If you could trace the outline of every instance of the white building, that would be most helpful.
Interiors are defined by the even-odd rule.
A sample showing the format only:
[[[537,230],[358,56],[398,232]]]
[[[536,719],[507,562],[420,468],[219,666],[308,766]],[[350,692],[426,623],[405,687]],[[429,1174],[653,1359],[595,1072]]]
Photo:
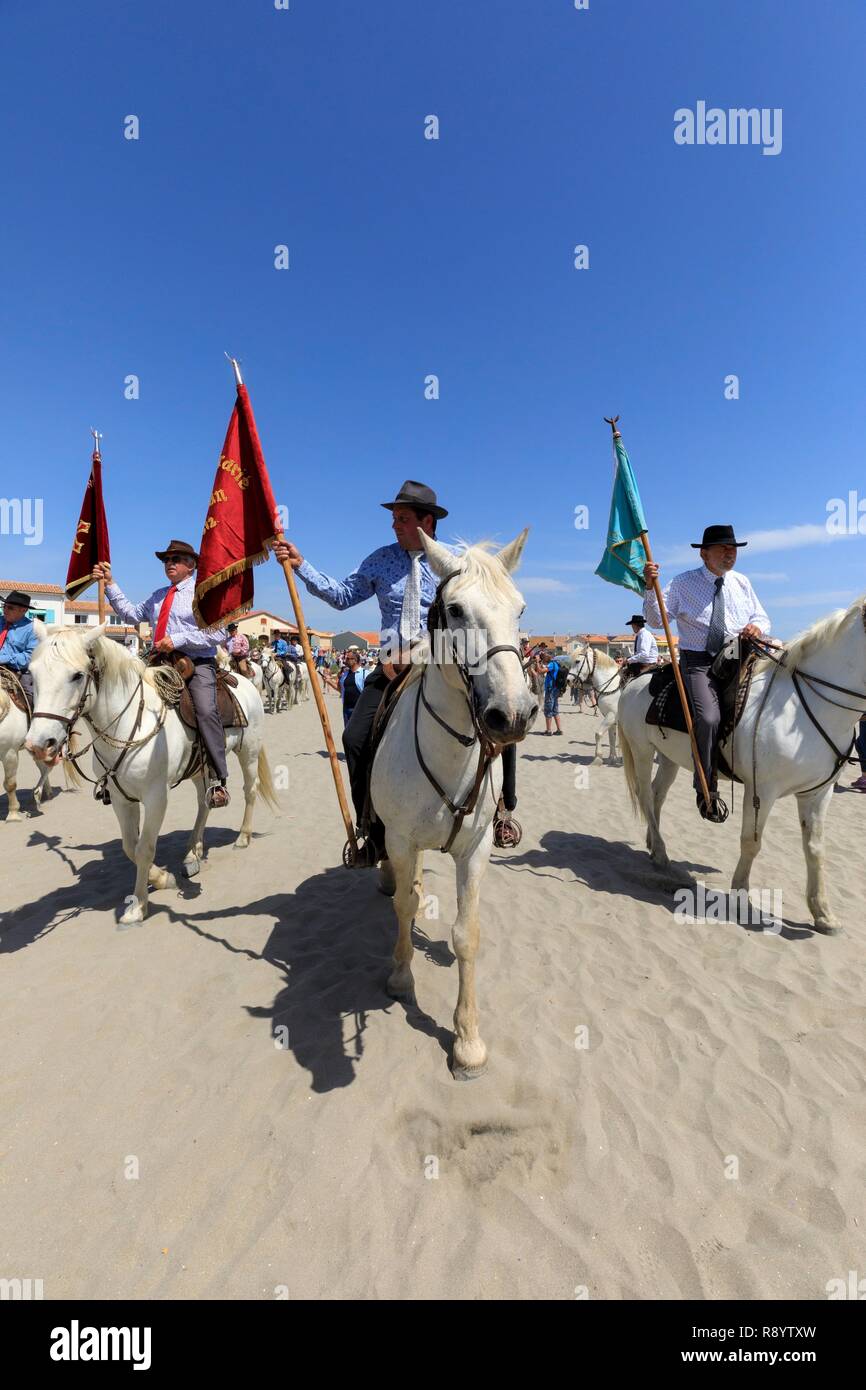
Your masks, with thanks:
[[[31,596],[31,604],[27,616],[39,618],[50,628],[73,626],[98,626],[98,602],[90,600],[68,600],[63,586],[16,580],[0,579],[0,597],[5,597],[10,590],[17,589]],[[107,627],[113,636],[121,638],[140,633],[143,637],[149,633],[148,624],[142,624],[140,629],[124,624],[122,619],[113,614],[109,608],[107,614]]]

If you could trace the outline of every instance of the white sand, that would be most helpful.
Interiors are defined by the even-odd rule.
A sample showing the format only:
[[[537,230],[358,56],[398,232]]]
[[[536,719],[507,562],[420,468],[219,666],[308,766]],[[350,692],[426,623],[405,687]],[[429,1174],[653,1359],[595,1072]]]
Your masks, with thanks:
[[[236,762],[231,809],[212,815],[209,860],[197,883],[153,894],[146,925],[118,933],[115,919],[133,882],[112,811],[93,802],[90,789],[60,794],[37,819],[2,825],[3,1131],[0,1143],[0,1277],[43,1278],[45,1298],[273,1298],[281,1285],[291,1298],[571,1298],[584,1285],[591,1297],[824,1298],[827,1280],[866,1269],[866,994],[863,953],[865,797],[835,795],[827,826],[832,902],[847,928],[837,939],[812,934],[804,898],[805,873],[794,801],[776,806],[752,882],[785,890],[782,935],[726,924],[687,925],[673,917],[673,894],[650,866],[619,768],[592,768],[588,790],[574,788],[575,771],[590,760],[595,720],[565,705],[563,739],[531,734],[520,751],[518,813],[526,831],[519,851],[496,855],[485,880],[478,999],[491,1064],[486,1078],[459,1086],[446,1067],[458,976],[449,943],[456,898],[450,858],[427,855],[426,891],[440,898],[440,919],[420,921],[415,969],[419,1007],[406,1010],[383,993],[395,921],[370,872],[340,868],[341,826],[312,703],[268,721],[271,761],[290,770],[281,820],[259,806],[253,846],[237,853],[230,846],[241,816]],[[703,824],[681,773],[662,822],[671,855],[713,886],[726,886],[737,855],[739,814],[722,828]],[[193,791],[174,792],[158,858],[176,869],[192,817]],[[274,1047],[277,1026],[289,1027],[289,1050]],[[22,761],[22,785],[33,786],[36,770]],[[575,1048],[575,1029],[586,1027],[589,1047]]]

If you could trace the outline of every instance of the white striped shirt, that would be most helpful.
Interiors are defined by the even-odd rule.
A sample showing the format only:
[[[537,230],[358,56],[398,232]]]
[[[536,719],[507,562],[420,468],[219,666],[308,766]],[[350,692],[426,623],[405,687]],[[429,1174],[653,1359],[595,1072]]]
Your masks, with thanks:
[[[634,654],[627,658],[627,664],[656,664],[659,658],[657,642],[655,638],[647,628],[641,628],[637,634],[634,649]]]
[[[708,636],[717,576],[703,565],[674,577],[662,592],[670,619],[676,618],[681,650],[705,651]],[[725,574],[722,588],[725,598],[725,639],[737,635],[747,624],[754,624],[764,635],[770,632],[770,619],[760,603],[748,578],[734,569]],[[647,622],[657,628],[662,626],[661,616],[653,589],[648,587],[645,592],[643,610]]]
[[[207,630],[199,629],[192,611],[196,583],[194,573],[179,583],[168,618],[166,636],[172,639],[174,649],[191,657],[216,657],[216,643],[225,641],[225,630],[219,627]],[[171,586],[161,587],[140,604],[133,604],[114,582],[106,586],[105,595],[114,612],[130,624],[149,623],[153,634],[156,629],[161,608]]]

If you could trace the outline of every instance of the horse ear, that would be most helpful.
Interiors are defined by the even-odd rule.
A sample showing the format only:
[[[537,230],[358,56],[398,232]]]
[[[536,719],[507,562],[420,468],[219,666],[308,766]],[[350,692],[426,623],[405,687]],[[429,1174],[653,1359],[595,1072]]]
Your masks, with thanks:
[[[430,566],[434,573],[441,578],[454,569],[455,556],[443,545],[419,530],[419,535]]]
[[[521,533],[511,542],[498,552],[497,557],[509,573],[513,572],[519,564],[529,531],[529,527],[525,527]]]
[[[95,643],[97,639],[104,636],[107,624],[103,623],[101,625],[87,629],[84,635],[85,646],[89,648]]]

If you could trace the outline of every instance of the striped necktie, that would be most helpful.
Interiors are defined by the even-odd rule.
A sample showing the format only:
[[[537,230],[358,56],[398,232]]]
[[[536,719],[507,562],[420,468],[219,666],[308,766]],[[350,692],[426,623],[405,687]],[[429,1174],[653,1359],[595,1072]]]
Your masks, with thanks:
[[[710,621],[705,648],[710,655],[715,656],[719,653],[724,644],[725,638],[725,601],[723,588],[724,576],[720,576],[715,579],[715,590]]]
[[[420,569],[421,551],[410,552],[411,569],[406,581],[400,619],[400,634],[401,642],[408,643],[419,635],[421,624],[420,604],[421,594],[421,573]]]

